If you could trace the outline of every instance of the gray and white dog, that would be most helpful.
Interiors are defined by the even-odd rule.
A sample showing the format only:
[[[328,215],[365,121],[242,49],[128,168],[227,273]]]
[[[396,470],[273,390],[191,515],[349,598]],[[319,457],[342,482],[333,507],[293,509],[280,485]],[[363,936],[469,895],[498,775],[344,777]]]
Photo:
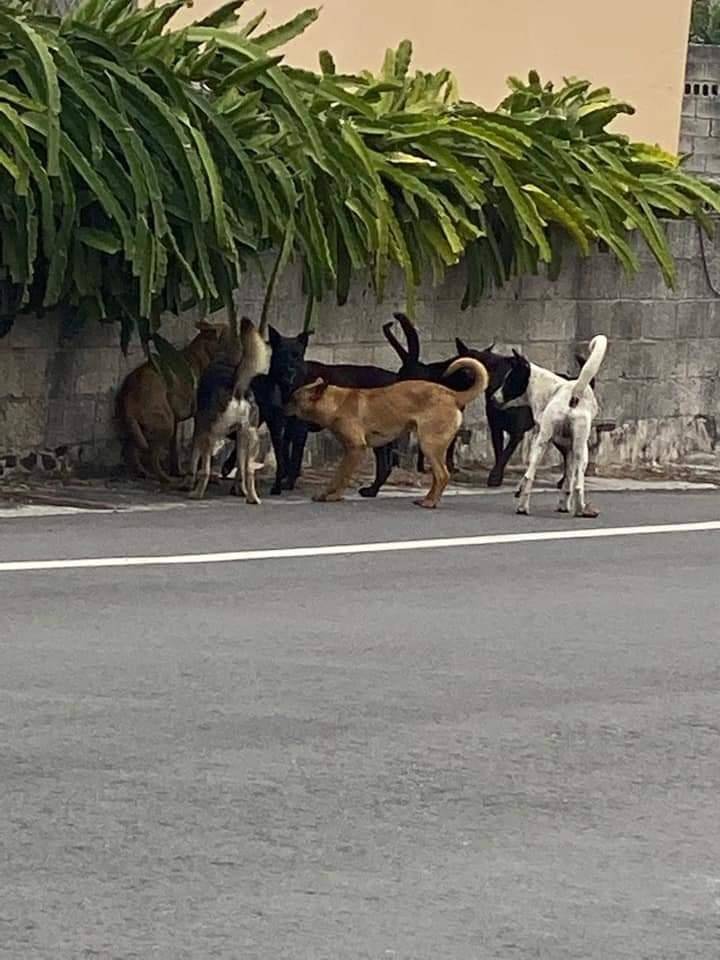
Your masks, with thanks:
[[[493,397],[501,408],[526,404],[530,406],[537,428],[532,443],[527,469],[516,492],[519,501],[516,513],[528,515],[530,496],[537,470],[551,441],[567,451],[565,476],[558,506],[560,512],[572,512],[575,517],[598,517],[598,511],[585,500],[585,474],[589,458],[589,441],[593,420],[598,412],[598,404],[591,383],[597,374],[606,354],[608,343],[606,336],[598,335],[590,343],[589,355],[576,380],[568,380],[532,362],[514,350],[510,369]]]
[[[262,337],[249,319],[244,317],[241,322],[239,346],[214,361],[203,374],[198,387],[195,426],[193,436],[189,483],[191,499],[200,499],[204,497],[210,477],[212,457],[216,449],[231,433],[235,433],[237,448],[237,470],[232,489],[233,495],[242,495],[249,504],[260,504],[255,484],[255,471],[262,465],[256,462],[260,446],[258,410],[251,391],[251,383],[254,378],[268,370],[270,353]]]

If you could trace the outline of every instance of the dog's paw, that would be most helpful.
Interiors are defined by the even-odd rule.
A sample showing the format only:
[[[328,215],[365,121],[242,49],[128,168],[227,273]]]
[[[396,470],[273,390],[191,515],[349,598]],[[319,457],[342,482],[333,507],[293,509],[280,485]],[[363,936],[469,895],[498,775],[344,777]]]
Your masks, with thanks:
[[[273,486],[270,491],[270,495],[273,496],[278,496],[282,495],[282,487]]]
[[[503,477],[501,473],[497,473],[493,471],[491,471],[487,479],[487,486],[491,488],[501,487],[503,481]]]
[[[529,508],[524,505],[518,505],[515,511],[517,515],[529,516]]]
[[[378,490],[373,486],[366,486],[368,487],[363,487],[358,490],[359,495],[365,498],[374,498],[378,495]]]
[[[427,509],[437,509],[437,503],[428,499],[429,498],[422,498],[424,499],[415,500],[414,504],[420,507]]]
[[[568,514],[569,512],[567,505],[558,505],[556,509],[556,512],[563,514]]]
[[[246,503],[250,505],[261,505],[262,502],[257,495],[254,497],[250,496],[246,496]]]
[[[580,518],[594,519],[599,517],[599,510],[590,504],[589,503],[580,511],[576,511],[574,515],[575,517]]]
[[[334,492],[328,492],[324,491],[317,494],[312,497],[314,502],[340,502],[344,500],[343,494]]]
[[[191,490],[188,495],[188,498],[194,500],[202,500],[204,496],[203,492],[196,488]]]

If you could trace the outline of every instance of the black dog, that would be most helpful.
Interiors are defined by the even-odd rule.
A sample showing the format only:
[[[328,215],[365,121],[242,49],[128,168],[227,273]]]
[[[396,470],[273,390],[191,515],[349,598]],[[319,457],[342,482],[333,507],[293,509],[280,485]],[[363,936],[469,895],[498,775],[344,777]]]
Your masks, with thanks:
[[[271,491],[271,495],[280,495],[283,489],[293,490],[301,472],[304,452],[308,433],[320,431],[320,427],[285,414],[284,407],[295,389],[320,377],[331,385],[346,387],[367,388],[386,386],[396,382],[397,374],[371,365],[330,365],[304,359],[311,332],[305,332],[293,337],[286,337],[270,326],[269,339],[272,352],[269,373],[254,378],[251,388],[260,413],[261,423],[267,423],[271,437],[277,465],[275,481]],[[373,496],[386,480],[392,470],[394,455],[394,444],[375,449],[376,475],[372,486],[360,490],[363,495]],[[222,474],[227,476],[235,466],[236,458],[232,453],[223,465]]]
[[[487,419],[495,461],[487,481],[488,487],[498,487],[502,485],[505,469],[511,457],[521,442],[524,435],[535,426],[530,406],[523,406],[501,409],[493,399],[493,394],[498,390],[513,367],[513,357],[495,353],[493,344],[485,350],[475,350],[467,346],[460,338],[456,338],[456,345],[459,355],[475,358],[485,365],[490,378],[485,398]],[[581,368],[586,360],[576,353],[576,361]],[[559,446],[557,447],[565,462],[566,450]],[[564,474],[557,486],[561,489],[564,478]],[[568,379],[574,379],[568,374],[558,374]],[[505,434],[509,436],[505,446]],[[594,388],[594,381],[590,384]]]
[[[446,379],[445,374],[448,366],[456,359],[457,355],[444,360],[427,363],[420,360],[420,340],[415,326],[405,314],[397,312],[393,315],[403,331],[407,346],[403,347],[392,332],[393,321],[386,323],[383,327],[384,335],[397,354],[402,364],[397,374],[398,380],[424,380],[445,385],[456,390],[466,390],[470,385],[470,378],[466,371],[459,371]],[[454,452],[457,440],[457,435],[449,446],[446,457],[446,464],[452,474],[454,468]],[[418,451],[417,472],[424,473],[424,459],[422,451]]]

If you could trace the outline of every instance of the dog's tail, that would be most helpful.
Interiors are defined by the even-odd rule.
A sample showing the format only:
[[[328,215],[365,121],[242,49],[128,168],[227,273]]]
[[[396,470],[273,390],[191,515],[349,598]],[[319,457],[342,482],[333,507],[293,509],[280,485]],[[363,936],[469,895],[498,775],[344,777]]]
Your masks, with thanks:
[[[598,373],[605,356],[608,345],[607,337],[603,335],[596,335],[590,343],[588,358],[583,366],[572,390],[571,405],[576,405]]]
[[[393,321],[391,321],[383,325],[383,332],[385,337],[398,356],[402,364],[406,365],[409,359],[408,352],[400,343],[392,331]]]
[[[466,357],[460,357],[452,362],[445,371],[444,378],[461,369],[469,370],[475,378],[472,386],[465,390],[454,390],[459,407],[464,407],[485,392],[489,383],[489,375],[484,365],[474,358]]]
[[[245,394],[249,388],[252,381],[256,376],[267,372],[270,359],[270,349],[259,332],[247,317],[241,319],[240,338],[242,349],[242,359],[237,367],[235,375],[234,392],[235,396],[239,397]]]
[[[396,311],[393,315],[402,328],[407,344],[407,352],[403,361],[405,363],[418,363],[420,354],[420,345],[418,333],[412,321],[404,314]]]

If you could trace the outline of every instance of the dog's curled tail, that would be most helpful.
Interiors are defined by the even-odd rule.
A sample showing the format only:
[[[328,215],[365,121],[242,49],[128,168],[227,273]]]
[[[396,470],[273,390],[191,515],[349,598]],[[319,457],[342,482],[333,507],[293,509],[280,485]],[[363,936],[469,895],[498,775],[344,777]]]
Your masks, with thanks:
[[[454,390],[459,407],[464,407],[485,392],[489,383],[489,375],[484,365],[474,358],[466,357],[460,357],[452,362],[445,371],[444,378],[461,369],[465,369],[471,372],[474,378],[472,386],[465,390]]]
[[[575,406],[581,398],[592,381],[597,375],[605,356],[608,345],[607,337],[603,335],[596,335],[590,344],[588,357],[581,370],[572,391],[571,406]]]
[[[236,370],[234,389],[234,394],[239,397],[245,394],[249,388],[252,381],[256,376],[266,373],[269,367],[270,355],[270,349],[259,332],[247,317],[241,318],[240,337],[242,348],[242,358]]]

